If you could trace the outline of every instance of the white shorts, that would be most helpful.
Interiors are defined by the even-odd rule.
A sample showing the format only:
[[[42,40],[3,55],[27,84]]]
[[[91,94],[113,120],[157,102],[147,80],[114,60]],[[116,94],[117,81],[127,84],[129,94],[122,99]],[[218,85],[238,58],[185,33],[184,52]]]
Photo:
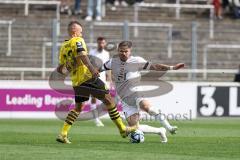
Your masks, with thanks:
[[[126,119],[133,115],[137,113],[139,113],[140,109],[139,103],[142,99],[143,101],[143,98],[137,98],[135,101],[135,105],[129,105],[123,101],[122,102],[122,106],[123,112],[125,116]]]

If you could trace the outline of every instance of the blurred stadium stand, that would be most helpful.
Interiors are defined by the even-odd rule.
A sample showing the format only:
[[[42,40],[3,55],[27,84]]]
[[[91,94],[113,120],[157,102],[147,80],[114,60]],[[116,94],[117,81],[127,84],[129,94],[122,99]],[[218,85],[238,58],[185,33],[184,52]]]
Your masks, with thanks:
[[[192,21],[197,22],[197,68],[203,69],[203,50],[205,45],[210,44],[239,44],[240,40],[240,22],[228,16],[220,21],[215,20],[214,39],[209,39],[209,11],[196,9],[181,9],[181,16],[179,20],[175,18],[175,8],[149,8],[145,7],[140,9],[138,22],[159,23],[169,23],[173,25],[172,58],[168,58],[167,39],[166,28],[158,27],[139,27],[139,32],[138,37],[134,37],[134,27],[129,27],[129,39],[134,42],[134,55],[138,55],[150,60],[168,64],[173,64],[179,62],[183,62],[187,64],[187,69],[191,69],[192,56],[192,52],[191,48],[192,44]],[[42,47],[45,41],[52,42],[52,22],[56,15],[56,6],[36,5],[29,6],[29,16],[24,16],[24,6],[21,4],[2,4],[0,1],[0,20],[15,20],[12,26],[12,52],[11,56],[6,56],[6,50],[8,35],[8,28],[4,25],[0,25],[0,67],[27,67],[42,68]],[[105,36],[109,41],[120,42],[123,38],[123,30],[121,26],[117,27],[113,26],[94,26],[94,34],[91,34],[90,27],[91,23],[83,21],[82,15],[75,16],[61,15],[60,22],[60,29],[59,43],[67,38],[66,27],[69,21],[73,19],[77,19],[84,25],[84,37],[87,43],[92,43],[91,38],[95,39],[99,36]],[[236,69],[237,73],[237,68],[240,62],[240,49],[217,49],[209,49],[208,64],[207,68],[212,69]],[[134,22],[134,9],[131,5],[130,7],[118,7],[116,11],[112,11],[106,7],[106,16],[103,18],[103,22],[122,22],[126,21],[130,22]],[[207,81],[233,81],[234,73],[229,74],[225,73],[219,74],[208,74]],[[174,73],[166,76],[162,79],[171,80],[187,80],[190,76],[186,73]],[[8,72],[0,70],[0,79],[20,79],[20,72]],[[36,72],[32,71],[24,73],[24,79],[41,79],[41,72]],[[46,51],[46,67],[52,67],[52,58],[51,47],[47,47]],[[145,0],[146,3],[171,3],[175,4],[175,1],[161,0]],[[81,6],[84,14],[86,12],[86,1],[82,1]],[[197,74],[196,80],[203,80],[202,74]],[[205,4],[205,1],[196,1],[195,4]],[[182,3],[188,4],[189,0]]]

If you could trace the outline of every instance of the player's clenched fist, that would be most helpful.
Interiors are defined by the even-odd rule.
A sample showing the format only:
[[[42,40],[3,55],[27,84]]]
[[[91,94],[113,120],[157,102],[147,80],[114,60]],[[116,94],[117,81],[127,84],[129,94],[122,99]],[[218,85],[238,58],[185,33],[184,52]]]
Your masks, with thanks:
[[[97,78],[100,77],[99,71],[94,68],[94,69],[91,70],[91,73],[93,78]]]

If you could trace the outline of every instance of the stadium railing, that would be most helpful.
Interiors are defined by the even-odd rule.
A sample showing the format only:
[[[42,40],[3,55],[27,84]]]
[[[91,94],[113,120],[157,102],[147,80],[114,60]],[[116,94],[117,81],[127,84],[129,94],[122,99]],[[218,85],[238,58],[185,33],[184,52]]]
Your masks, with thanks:
[[[3,72],[3,71],[12,72],[20,72],[20,80],[24,80],[24,76],[25,72],[46,72],[51,72],[55,70],[55,68],[40,68],[22,67],[0,67],[0,71]],[[180,70],[175,70],[167,72],[169,73],[182,73],[211,73],[222,74],[224,71],[224,74],[234,74],[238,73],[238,70],[236,69],[206,69],[208,70],[202,69],[184,69]],[[41,79],[45,79],[47,77],[45,77]]]
[[[170,23],[139,23],[124,21],[126,22],[94,22],[90,25],[94,25],[90,27],[91,29],[91,33],[93,33],[93,26],[122,26],[123,28],[123,39],[128,39],[129,34],[128,32],[129,28],[127,27],[158,27],[167,28],[167,35],[168,33],[167,40],[167,46],[168,58],[171,58],[172,56],[172,31],[173,25]],[[134,36],[137,37],[138,37],[138,30],[134,30]],[[90,37],[90,42],[92,43],[94,41],[93,37],[94,36]]]
[[[180,10],[181,8],[192,9],[208,9],[210,10],[209,19],[209,36],[212,40],[214,37],[214,7],[213,5],[203,4],[204,5],[200,4],[177,4],[159,3],[141,3],[139,4],[134,6],[134,21],[137,22],[138,22],[139,17],[138,15],[139,9],[143,7],[152,8],[174,8],[176,9],[176,13],[178,13],[177,9],[178,11],[179,9],[179,15],[176,15],[176,19],[180,18]]]
[[[180,17],[180,9],[182,8],[176,8],[175,13],[177,19],[181,18]],[[208,1],[209,0],[194,0],[195,4],[197,2],[205,2],[207,5]],[[187,0],[176,0],[176,4],[178,5],[182,3],[180,2],[184,2]],[[192,0],[191,2],[193,2]]]
[[[56,5],[56,16],[57,20],[60,20],[60,8],[61,2],[59,1],[50,1],[44,0],[40,1],[32,0],[1,0],[0,3],[1,4],[24,4],[24,15],[27,16],[29,15],[29,5]]]
[[[236,44],[208,44],[204,46],[203,53],[203,77],[206,81],[207,77],[208,70],[207,67],[207,61],[208,49],[214,49],[212,48],[219,49],[228,49],[226,48],[233,49],[240,49],[240,45]],[[226,72],[222,70],[222,73],[224,73]],[[217,54],[217,52],[213,52],[216,54]]]
[[[0,20],[0,25],[8,25],[8,42],[6,56],[10,56],[12,52],[12,25],[15,20]]]

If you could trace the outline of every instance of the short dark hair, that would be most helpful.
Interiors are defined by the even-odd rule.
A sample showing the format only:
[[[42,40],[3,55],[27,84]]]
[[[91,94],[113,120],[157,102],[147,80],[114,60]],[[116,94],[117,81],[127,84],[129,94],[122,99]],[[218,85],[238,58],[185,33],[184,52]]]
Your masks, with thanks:
[[[101,41],[106,40],[106,38],[101,36],[97,38],[97,41]]]
[[[81,26],[82,27],[81,23],[75,20],[71,21],[68,25],[68,31],[70,31],[70,30],[72,26],[72,25],[76,24]]]
[[[123,47],[132,48],[132,42],[130,41],[123,41],[119,43],[118,48]]]

